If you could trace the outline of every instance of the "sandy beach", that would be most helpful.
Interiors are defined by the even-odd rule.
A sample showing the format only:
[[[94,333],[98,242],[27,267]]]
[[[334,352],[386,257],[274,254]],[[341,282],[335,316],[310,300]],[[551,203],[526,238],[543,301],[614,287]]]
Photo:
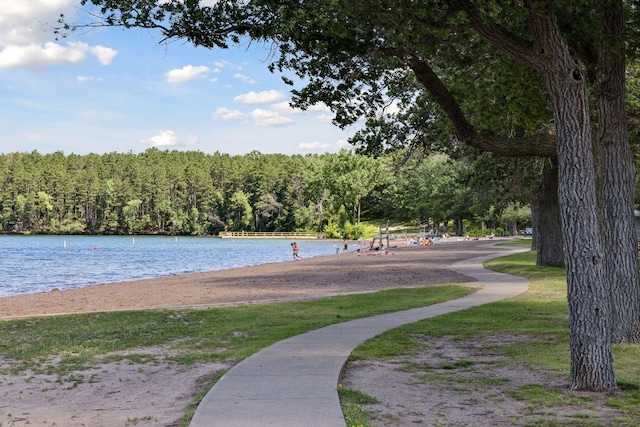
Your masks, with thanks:
[[[487,253],[488,240],[461,242],[451,240],[430,247],[404,246],[392,249],[388,254],[372,253],[349,253],[219,271],[100,285],[61,291],[57,290],[32,294],[0,298],[0,319],[87,312],[168,308],[207,307],[307,299],[333,295],[374,291],[389,288],[426,286],[440,283],[469,282],[469,277],[452,272],[447,269],[454,262]]]

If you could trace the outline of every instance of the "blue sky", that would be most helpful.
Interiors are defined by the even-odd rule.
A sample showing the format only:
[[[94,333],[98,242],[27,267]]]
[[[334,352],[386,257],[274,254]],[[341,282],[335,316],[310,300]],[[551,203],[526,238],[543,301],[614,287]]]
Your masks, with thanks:
[[[288,106],[290,87],[283,83],[280,76],[268,72],[268,51],[265,46],[253,45],[235,47],[229,50],[195,48],[182,42],[160,45],[160,33],[144,30],[102,29],[73,34],[69,39],[56,40],[51,28],[62,12],[72,23],[87,17],[79,7],[80,0],[1,0],[0,15],[0,153],[38,151],[43,154],[59,151],[78,154],[114,152],[141,152],[149,148],[242,154],[255,150],[265,153],[299,154],[333,152],[350,147],[346,140],[357,131],[357,125],[343,131],[331,124],[332,114],[325,106],[318,106],[305,112],[293,110]]]

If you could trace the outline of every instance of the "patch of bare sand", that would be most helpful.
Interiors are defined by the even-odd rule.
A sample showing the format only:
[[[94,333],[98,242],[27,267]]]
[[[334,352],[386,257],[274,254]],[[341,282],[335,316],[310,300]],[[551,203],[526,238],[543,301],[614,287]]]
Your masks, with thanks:
[[[83,371],[77,371],[63,377],[55,375],[37,374],[21,376],[0,375],[0,417],[2,426],[135,426],[179,426],[186,409],[193,401],[195,392],[200,386],[210,383],[212,377],[219,371],[228,367],[221,364],[204,364],[187,368],[164,362],[139,364],[124,361],[105,363]]]
[[[233,305],[316,298],[331,295],[374,291],[389,288],[426,286],[435,284],[469,282],[470,278],[447,269],[452,263],[494,251],[485,242],[451,242],[426,248],[410,247],[395,249],[388,255],[358,255],[353,253],[238,269],[96,286],[88,288],[34,294],[0,299],[0,318],[10,318],[99,311],[201,307]],[[40,374],[17,377],[9,375],[0,375],[0,426],[15,426],[176,426],[201,385],[201,379],[213,377],[230,366],[211,364],[184,369],[163,360],[163,349],[139,349],[144,354],[154,353],[158,356],[153,363],[133,363],[125,361],[99,364],[92,368],[61,378]],[[390,382],[381,380],[370,382],[365,391],[373,395],[394,387]],[[415,390],[406,389],[407,396],[398,393],[407,404]],[[404,393],[403,378],[397,378],[396,391]],[[418,422],[424,409],[418,405],[414,419]],[[446,390],[432,391],[432,395],[445,392],[444,402],[448,401]],[[0,358],[0,367],[7,364]]]
[[[346,388],[361,391],[377,399],[377,403],[362,405],[363,410],[369,411],[373,426],[388,427],[406,427],[420,425],[462,427],[553,425],[582,425],[581,420],[590,425],[615,426],[620,412],[606,405],[607,396],[595,393],[569,391],[566,386],[567,377],[537,371],[526,366],[517,366],[501,355],[496,346],[517,342],[525,342],[531,338],[520,336],[494,336],[458,341],[446,337],[426,340],[427,349],[414,355],[375,361],[363,361],[349,362],[344,370],[341,385]],[[538,405],[534,402],[518,400],[512,393],[522,387],[537,387],[552,387],[557,394],[557,405]],[[586,397],[589,401],[580,402],[580,397]]]

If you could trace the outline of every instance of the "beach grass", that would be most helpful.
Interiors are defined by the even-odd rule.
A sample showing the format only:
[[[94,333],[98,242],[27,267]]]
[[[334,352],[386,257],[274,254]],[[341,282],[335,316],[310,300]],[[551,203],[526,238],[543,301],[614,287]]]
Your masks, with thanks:
[[[156,357],[157,352],[145,354],[143,349],[160,346],[166,347],[165,360],[183,364],[217,361],[238,361],[280,340],[328,325],[363,317],[438,303],[474,292],[472,287],[461,285],[446,285],[330,297],[310,301],[195,310],[159,310],[108,312],[0,321],[0,353],[9,366],[3,370],[17,375],[26,371],[56,373],[63,375],[101,362],[127,359],[137,362],[147,362]]]
[[[233,364],[278,341],[332,324],[369,316],[433,304],[470,294],[478,289],[467,285],[447,285],[418,288],[388,290],[371,293],[330,297],[309,301],[194,310],[157,310],[109,312],[43,317],[20,320],[0,321],[0,352],[3,356],[1,373],[14,375],[39,374],[57,375],[60,381],[79,383],[91,380],[75,373],[101,364],[124,360],[141,364],[162,361],[186,366],[209,362],[223,362]],[[187,427],[200,399],[223,373],[219,373],[206,384],[201,384],[180,424]]]
[[[529,291],[518,297],[440,316],[391,330],[363,343],[354,350],[349,360],[382,360],[393,357],[397,360],[415,354],[428,346],[429,339],[446,337],[451,340],[486,340],[485,347],[504,356],[506,363],[556,375],[568,378],[570,365],[568,315],[565,272],[562,268],[536,267],[536,252],[529,251],[487,261],[483,264],[486,268],[528,278],[531,282]],[[619,409],[621,415],[610,421],[616,426],[636,426],[640,421],[640,370],[637,365],[640,358],[640,344],[615,344],[614,349],[614,363],[620,392],[605,397],[604,407]],[[543,384],[531,384],[509,392],[512,397],[535,407],[537,412],[549,412],[548,423],[543,419],[539,425],[602,425],[590,420],[578,420],[573,424],[556,420],[553,416],[557,408],[574,405],[578,408],[592,405],[604,396],[598,394],[576,393]],[[498,344],[494,337],[512,337]],[[359,419],[357,425],[366,427],[370,424]]]

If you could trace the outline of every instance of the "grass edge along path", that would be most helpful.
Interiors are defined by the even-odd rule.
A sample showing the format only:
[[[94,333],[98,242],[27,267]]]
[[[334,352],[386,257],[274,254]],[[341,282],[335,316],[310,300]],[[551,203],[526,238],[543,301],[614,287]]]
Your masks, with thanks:
[[[188,366],[208,362],[223,362],[233,364],[278,341],[329,325],[364,317],[434,304],[468,295],[479,289],[472,284],[459,285],[452,284],[417,288],[395,289],[363,294],[329,297],[311,301],[291,302],[198,310],[151,310],[78,314],[0,321],[0,351],[3,374],[21,375],[26,372],[55,374],[61,378],[93,366],[121,360],[142,364],[160,361]],[[194,409],[204,394],[199,391],[180,424],[188,425]],[[221,375],[213,375],[210,384],[202,385],[203,390],[208,390]],[[159,355],[147,349],[163,346],[167,350]]]
[[[489,260],[484,263],[485,268],[504,273],[525,277],[530,280],[529,291],[518,297],[472,308],[428,319],[389,331],[358,346],[351,355],[347,364],[358,360],[379,361],[408,358],[428,347],[429,339],[446,337],[451,340],[473,339],[477,341],[487,337],[486,347],[502,355],[504,362],[523,369],[532,369],[567,378],[570,364],[568,317],[565,270],[561,268],[535,266],[537,253],[530,251]],[[639,426],[640,420],[640,344],[615,344],[614,349],[614,361],[619,391],[611,395],[571,391],[566,387],[560,389],[543,384],[528,384],[508,393],[513,397],[523,401],[545,415],[532,417],[526,422],[519,420],[513,425],[559,426]],[[366,403],[376,403],[376,399],[364,391],[341,389],[340,385],[339,392],[348,427],[370,427],[372,419]],[[579,412],[581,407],[599,408],[616,414],[615,418],[608,420],[590,419]],[[568,405],[576,405],[575,419],[559,419],[554,415],[559,407],[566,409]],[[487,338],[501,335],[514,337],[497,346]],[[456,390],[457,383],[438,383],[441,388]]]

